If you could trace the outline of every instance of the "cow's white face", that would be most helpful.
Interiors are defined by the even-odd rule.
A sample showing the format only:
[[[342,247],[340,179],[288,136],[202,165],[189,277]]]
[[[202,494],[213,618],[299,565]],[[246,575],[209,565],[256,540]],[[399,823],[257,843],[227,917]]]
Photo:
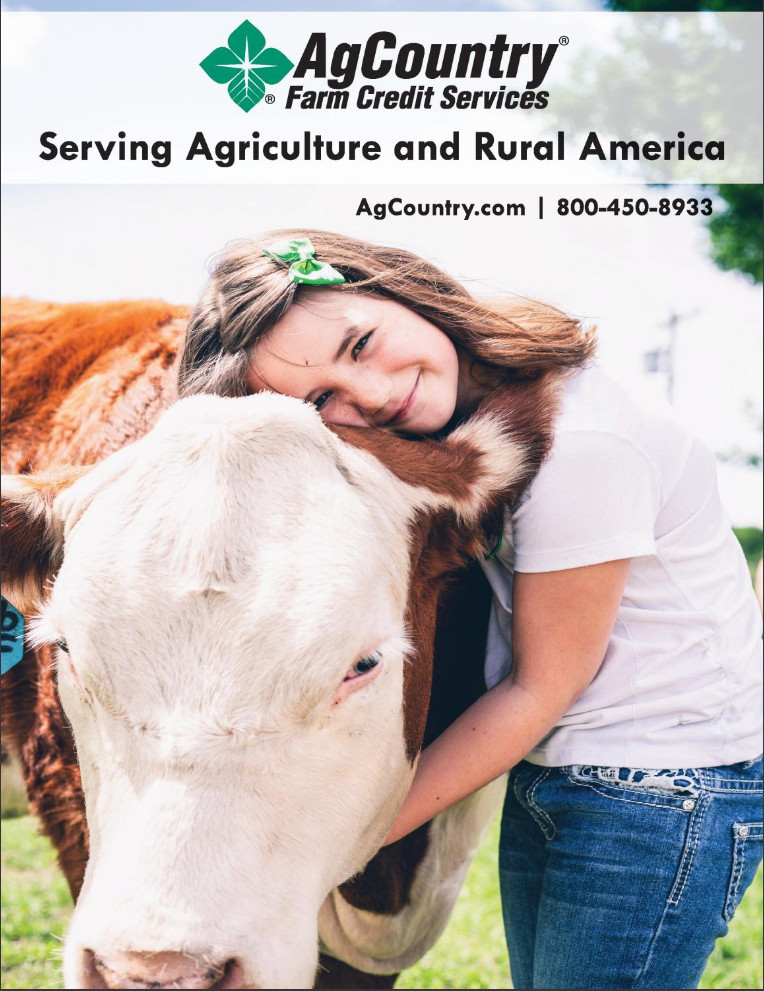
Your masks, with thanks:
[[[37,633],[38,641],[64,640],[58,662],[61,699],[74,730],[86,797],[91,856],[66,949],[67,986],[88,986],[86,949],[94,951],[102,974],[124,974],[123,951],[150,953],[176,948],[216,966],[234,958],[245,971],[245,987],[311,987],[316,965],[316,917],[327,891],[362,868],[380,845],[410,782],[402,726],[402,684],[407,645],[404,626],[409,558],[407,525],[414,509],[409,491],[374,460],[354,451],[330,434],[309,407],[277,396],[239,400],[204,397],[179,403],[138,445],[111,458],[60,496],[58,509],[68,528],[65,559]]]
[[[241,399],[195,397],[171,407],[151,433],[62,489],[42,478],[9,477],[2,489],[25,534],[34,520],[45,520],[39,535],[53,569],[64,559],[36,629],[36,643],[57,643],[61,700],[73,727],[86,799],[91,855],[66,947],[64,975],[67,987],[311,987],[317,960],[317,916],[328,891],[364,867],[385,836],[412,779],[410,708],[404,728],[403,695],[412,521],[418,512],[447,509],[470,527],[511,480],[522,476],[525,452],[505,417],[486,414],[452,434],[447,445],[424,448],[398,441],[396,471],[327,430],[314,410],[294,399],[265,394]],[[32,571],[11,575],[20,608],[31,609],[44,570],[34,549]]]

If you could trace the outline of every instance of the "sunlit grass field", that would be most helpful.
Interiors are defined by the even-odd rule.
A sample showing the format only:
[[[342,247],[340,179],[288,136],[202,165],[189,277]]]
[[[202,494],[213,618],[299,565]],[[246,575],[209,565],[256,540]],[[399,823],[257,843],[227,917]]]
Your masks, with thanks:
[[[2,822],[2,988],[15,989],[61,988],[60,954],[71,905],[66,885],[58,870],[49,843],[36,835],[36,822],[28,817]],[[400,978],[397,987],[409,989],[511,989],[502,928],[497,879],[497,858],[498,824],[493,825],[469,873],[449,926],[436,947]],[[729,935],[718,943],[700,986],[706,989],[756,989],[762,987],[762,875],[761,870],[732,922]]]

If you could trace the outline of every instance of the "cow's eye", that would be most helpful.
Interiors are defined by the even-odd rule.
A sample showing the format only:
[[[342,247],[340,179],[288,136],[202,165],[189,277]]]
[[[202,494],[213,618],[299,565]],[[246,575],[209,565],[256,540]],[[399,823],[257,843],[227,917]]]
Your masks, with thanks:
[[[364,656],[354,663],[348,671],[345,677],[345,681],[352,680],[360,677],[377,667],[381,661],[381,651],[374,651],[369,654]]]
[[[63,638],[59,638],[56,642],[56,646],[65,653],[69,654],[69,649],[67,641]]]

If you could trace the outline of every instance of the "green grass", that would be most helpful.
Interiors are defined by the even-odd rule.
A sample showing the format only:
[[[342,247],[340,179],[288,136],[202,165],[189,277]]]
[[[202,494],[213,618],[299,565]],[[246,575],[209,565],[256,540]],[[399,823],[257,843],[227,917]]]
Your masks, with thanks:
[[[3,894],[2,899],[2,989],[61,988],[59,961],[62,937],[72,907],[67,887],[58,871],[48,842],[36,835],[35,821],[28,817],[3,822],[2,835]],[[448,928],[436,947],[400,978],[397,987],[410,989],[477,988],[507,989],[511,987],[505,953],[498,891],[496,857],[498,827],[495,823],[472,866]],[[719,942],[699,986],[705,989],[754,989],[762,987],[762,874],[761,869],[731,924],[729,936]]]
[[[493,825],[470,869],[456,906],[445,932],[434,948],[427,953],[417,965],[405,971],[396,984],[396,988],[415,989],[441,989],[448,988],[471,989],[507,989],[511,987],[499,898],[497,854],[499,824],[497,820]]]
[[[733,919],[727,937],[718,941],[699,986],[704,989],[737,989],[762,988],[762,868],[760,867],[755,879],[745,896]]]
[[[68,887],[56,864],[54,853],[48,841],[36,834],[36,821],[29,816],[2,821],[2,988],[60,988],[62,984],[59,963],[63,937],[72,908]]]

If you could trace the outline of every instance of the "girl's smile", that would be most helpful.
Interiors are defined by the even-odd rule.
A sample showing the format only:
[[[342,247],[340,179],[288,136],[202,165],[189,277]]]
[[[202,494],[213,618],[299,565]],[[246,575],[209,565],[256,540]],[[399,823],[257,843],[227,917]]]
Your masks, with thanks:
[[[462,396],[471,390],[462,388],[462,363],[454,345],[444,332],[406,306],[373,294],[321,288],[301,288],[297,301],[288,312],[254,348],[247,380],[253,391],[268,389],[313,403],[327,422],[352,426],[371,426],[417,433],[433,433],[442,429],[451,420]]]

